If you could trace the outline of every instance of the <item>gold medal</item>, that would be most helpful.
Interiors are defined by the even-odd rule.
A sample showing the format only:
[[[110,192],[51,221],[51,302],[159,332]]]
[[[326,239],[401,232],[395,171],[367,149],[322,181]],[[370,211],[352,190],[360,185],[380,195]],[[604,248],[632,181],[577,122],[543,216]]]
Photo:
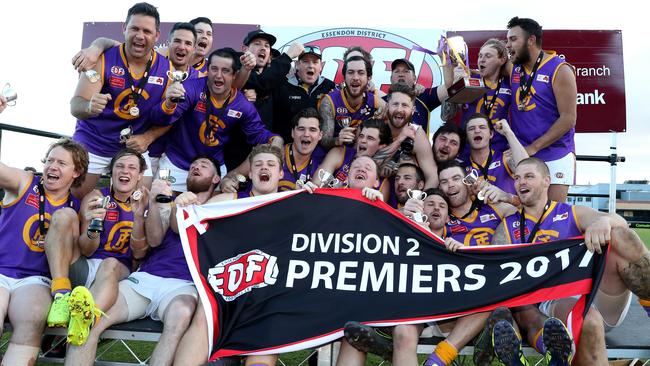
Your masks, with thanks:
[[[100,75],[99,73],[94,70],[89,70],[85,72],[85,74],[86,76],[91,83],[95,83],[99,81],[101,76]]]
[[[135,190],[132,195],[132,199],[135,201],[138,201],[142,198],[143,194],[140,190]]]
[[[136,106],[134,106],[129,109],[129,114],[134,117],[138,117],[139,115],[139,108]]]
[[[524,111],[526,105],[524,104],[526,103],[519,103],[518,106],[518,110],[520,111]]]

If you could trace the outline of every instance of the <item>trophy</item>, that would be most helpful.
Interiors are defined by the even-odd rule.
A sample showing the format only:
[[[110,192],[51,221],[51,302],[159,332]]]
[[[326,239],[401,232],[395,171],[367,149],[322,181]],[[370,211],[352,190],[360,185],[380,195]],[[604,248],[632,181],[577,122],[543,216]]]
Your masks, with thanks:
[[[241,174],[237,174],[235,178],[236,178],[238,185],[238,191],[243,191],[247,189],[248,184],[247,180],[245,176]]]
[[[188,78],[189,74],[190,73],[182,71],[176,70],[174,71],[167,71],[167,75],[170,80],[174,83],[180,83],[184,81]],[[171,98],[171,102],[176,103],[181,102],[185,100],[185,96],[181,96],[177,97],[173,97]]]
[[[408,189],[406,194],[410,197],[409,198],[423,201],[427,196],[426,192],[420,190],[416,190]],[[427,215],[424,214],[420,212],[414,212],[413,216],[413,220],[419,223],[423,223],[427,221],[428,219]]]
[[[320,185],[321,189],[323,187],[337,188],[340,184],[340,181],[336,178],[328,171],[323,169],[319,169],[318,174],[319,179],[321,183]]]
[[[88,232],[97,233],[105,231],[103,226],[104,220],[99,218],[93,218],[90,223],[87,229]],[[110,196],[106,196],[102,198],[101,204],[99,207],[106,209],[107,208],[110,201]]]
[[[85,75],[91,83],[95,83],[99,81],[101,77],[101,75],[97,72],[96,71],[91,69],[84,72]]]
[[[17,94],[17,92],[13,89],[9,83],[6,83],[2,91],[2,95],[6,98],[6,101],[8,106],[12,106],[16,104]],[[13,104],[9,104],[12,103],[13,101]]]
[[[171,174],[171,170],[169,169],[159,169],[158,173],[159,177],[159,179],[167,181],[173,184],[176,180]],[[173,198],[172,196],[162,194],[158,194],[155,199],[157,203],[168,203],[172,202]]]
[[[131,126],[125,128],[120,131],[120,143],[125,144],[126,144],[127,140],[132,136],[133,131]]]
[[[341,127],[342,128],[346,128],[350,126],[351,122],[351,118],[349,117],[345,117],[338,119],[339,124]]]
[[[487,90],[481,77],[477,78],[471,77],[468,58],[468,48],[462,36],[453,36],[455,37],[445,38],[441,56],[444,66],[447,61],[447,56],[452,62],[457,63],[466,71],[467,77],[462,78],[448,88],[449,102],[462,104],[472,102],[484,95]]]
[[[471,169],[467,175],[462,179],[462,183],[468,186],[471,186],[478,182],[479,178],[478,171],[475,169]],[[485,197],[480,190],[477,195],[477,198],[482,201]]]

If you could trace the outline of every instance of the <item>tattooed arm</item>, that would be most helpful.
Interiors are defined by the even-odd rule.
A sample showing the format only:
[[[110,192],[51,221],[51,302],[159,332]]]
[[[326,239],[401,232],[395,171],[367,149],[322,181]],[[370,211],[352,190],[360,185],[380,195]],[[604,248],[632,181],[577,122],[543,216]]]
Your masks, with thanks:
[[[334,137],[335,123],[335,118],[334,107],[332,102],[330,98],[326,96],[321,101],[319,107],[319,113],[323,122],[323,126],[322,130],[323,134],[323,137],[320,143],[324,148],[329,149],[340,144],[338,141],[337,137]]]

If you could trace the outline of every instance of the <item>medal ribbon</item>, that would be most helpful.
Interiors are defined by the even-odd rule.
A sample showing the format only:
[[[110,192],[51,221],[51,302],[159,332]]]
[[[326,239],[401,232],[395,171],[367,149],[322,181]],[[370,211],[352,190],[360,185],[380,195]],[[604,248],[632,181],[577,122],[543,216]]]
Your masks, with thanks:
[[[550,207],[551,201],[547,199],[547,202],[541,215],[531,231],[529,236],[526,239],[525,230],[526,226],[525,225],[525,212],[523,207],[520,215],[520,229],[521,235],[520,237],[521,243],[530,243],[534,239],[543,218]]]
[[[147,82],[150,69],[152,65],[153,57],[153,53],[150,57],[143,74],[137,85],[137,91],[136,88],[135,83],[131,75],[130,68],[128,62],[125,56],[125,60],[127,68],[126,74],[128,82],[130,86],[131,92],[130,97],[133,101],[136,106],[139,99],[140,98],[145,85]],[[122,44],[122,52],[126,55],[125,48],[125,44]]]
[[[529,93],[532,83],[535,78],[539,65],[540,65],[544,55],[544,53],[541,49],[539,54],[532,69],[530,78],[526,78],[526,73],[523,65],[521,65],[520,78],[520,87],[519,106],[520,110],[523,110],[522,106],[525,106],[525,100]]]

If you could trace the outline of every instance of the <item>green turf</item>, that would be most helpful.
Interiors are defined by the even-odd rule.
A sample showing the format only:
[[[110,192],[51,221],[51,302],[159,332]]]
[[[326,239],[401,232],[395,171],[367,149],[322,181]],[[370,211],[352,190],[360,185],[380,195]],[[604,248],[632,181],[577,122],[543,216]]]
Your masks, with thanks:
[[[647,248],[650,249],[650,229],[634,229],[644,242]]]

